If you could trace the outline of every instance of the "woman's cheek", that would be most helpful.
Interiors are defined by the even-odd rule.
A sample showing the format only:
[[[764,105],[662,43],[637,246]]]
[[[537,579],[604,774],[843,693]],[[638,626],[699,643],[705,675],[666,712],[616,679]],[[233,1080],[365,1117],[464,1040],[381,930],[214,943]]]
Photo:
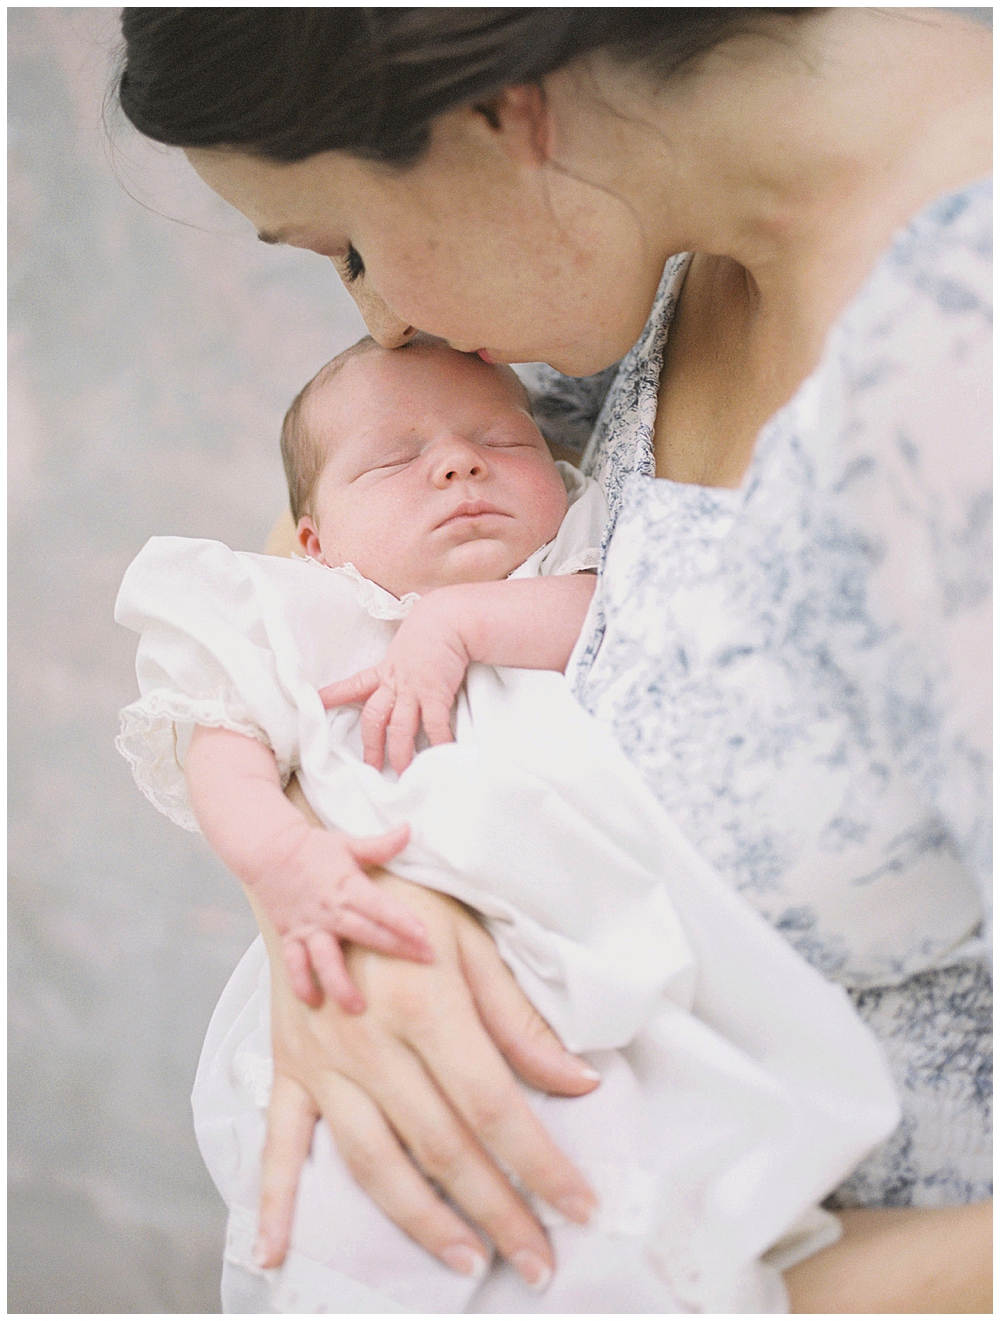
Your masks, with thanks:
[[[445,254],[445,246],[430,240],[416,253],[410,251],[384,269],[374,269],[371,274],[372,286],[397,316],[427,333],[452,342],[485,344],[494,338],[489,329],[495,319],[489,308],[497,302],[490,294],[490,281],[483,270],[468,272],[458,255],[450,258]]]

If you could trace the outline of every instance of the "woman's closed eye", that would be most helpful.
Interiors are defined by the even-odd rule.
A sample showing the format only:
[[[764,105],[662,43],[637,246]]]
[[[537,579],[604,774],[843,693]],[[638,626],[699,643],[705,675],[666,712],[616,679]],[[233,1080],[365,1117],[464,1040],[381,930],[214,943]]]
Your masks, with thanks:
[[[364,274],[365,268],[363,260],[355,247],[351,244],[348,248],[346,255],[339,259],[343,270],[343,280],[349,284],[354,282]]]

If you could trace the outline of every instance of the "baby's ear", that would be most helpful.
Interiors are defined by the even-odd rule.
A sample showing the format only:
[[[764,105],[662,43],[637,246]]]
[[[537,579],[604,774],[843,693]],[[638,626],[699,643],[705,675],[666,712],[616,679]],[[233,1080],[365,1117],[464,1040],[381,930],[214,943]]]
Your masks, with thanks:
[[[325,565],[327,562],[322,552],[316,526],[312,518],[308,515],[303,515],[298,522],[296,532],[296,539],[305,555]]]

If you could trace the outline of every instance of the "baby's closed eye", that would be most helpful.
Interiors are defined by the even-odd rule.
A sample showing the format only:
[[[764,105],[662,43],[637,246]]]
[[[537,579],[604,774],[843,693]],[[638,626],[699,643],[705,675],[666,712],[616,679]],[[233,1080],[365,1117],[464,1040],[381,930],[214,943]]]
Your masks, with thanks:
[[[478,439],[478,443],[491,448],[535,447],[533,441],[521,435],[506,433],[490,433]]]
[[[385,475],[404,469],[418,457],[417,451],[398,454],[385,458],[378,462],[369,464],[360,472],[355,480],[374,474]]]

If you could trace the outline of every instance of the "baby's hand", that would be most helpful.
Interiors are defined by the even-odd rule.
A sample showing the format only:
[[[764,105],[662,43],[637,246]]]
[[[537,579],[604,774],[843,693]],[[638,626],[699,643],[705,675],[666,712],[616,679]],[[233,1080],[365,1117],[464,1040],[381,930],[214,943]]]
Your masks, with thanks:
[[[362,865],[384,864],[406,847],[410,827],[403,825],[376,837],[358,838],[342,833],[311,828],[297,839],[285,859],[259,879],[255,887],[280,937],[291,983],[297,998],[316,1008],[322,1001],[316,982],[345,1012],[362,1013],[366,1003],[347,972],[340,941],[345,940],[391,955],[429,962],[434,960],[423,924],[398,900],[387,893],[361,870]]]
[[[381,771],[387,749],[391,767],[400,774],[413,760],[416,736],[422,724],[430,744],[437,745],[453,741],[450,718],[455,698],[471,659],[458,630],[451,626],[432,593],[416,604],[399,629],[381,664],[318,690],[325,708],[364,702],[361,724],[365,761]]]

